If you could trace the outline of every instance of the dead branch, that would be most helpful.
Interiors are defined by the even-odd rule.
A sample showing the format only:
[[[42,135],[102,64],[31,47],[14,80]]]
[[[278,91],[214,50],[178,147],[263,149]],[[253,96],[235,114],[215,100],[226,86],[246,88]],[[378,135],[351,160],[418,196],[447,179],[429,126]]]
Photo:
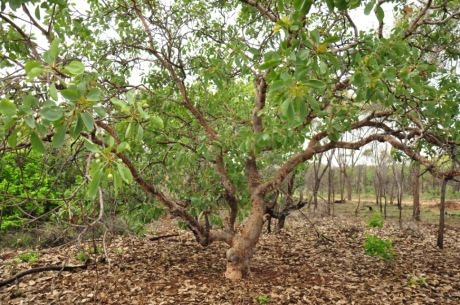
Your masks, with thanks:
[[[50,271],[67,271],[72,272],[81,269],[86,269],[88,265],[86,262],[85,264],[81,265],[51,265],[32,268],[18,273],[11,277],[5,280],[1,281],[0,282],[0,287],[2,287],[10,284],[14,282],[27,275],[41,272]]]

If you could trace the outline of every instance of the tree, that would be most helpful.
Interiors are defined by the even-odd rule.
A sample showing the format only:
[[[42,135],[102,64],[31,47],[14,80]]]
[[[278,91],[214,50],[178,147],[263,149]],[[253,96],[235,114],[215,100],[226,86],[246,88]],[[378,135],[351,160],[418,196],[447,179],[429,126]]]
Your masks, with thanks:
[[[455,69],[446,69],[437,63],[455,61],[459,53],[452,41],[458,38],[458,1],[428,1],[404,11],[397,6],[397,22],[388,33],[384,32],[385,15],[382,6],[386,1],[220,1],[176,1],[169,3],[146,0],[87,1],[92,12],[86,14],[64,1],[43,1],[37,5],[32,0],[2,2],[1,27],[2,100],[0,104],[2,149],[18,150],[31,148],[42,154],[50,147],[67,147],[73,142],[84,143],[87,150],[87,200],[93,203],[100,189],[112,184],[115,192],[133,182],[191,231],[203,247],[219,240],[228,244],[226,277],[237,281],[248,274],[250,261],[261,233],[269,201],[292,172],[316,155],[335,149],[357,149],[373,141],[386,142],[426,166],[436,177],[455,176],[459,172],[440,169],[433,165],[431,156],[446,143],[458,143],[458,76]],[[376,16],[379,24],[377,31],[360,32],[349,13],[354,9]],[[369,131],[365,137],[351,141],[340,140],[342,134],[359,130]],[[276,172],[264,170],[277,165]]]

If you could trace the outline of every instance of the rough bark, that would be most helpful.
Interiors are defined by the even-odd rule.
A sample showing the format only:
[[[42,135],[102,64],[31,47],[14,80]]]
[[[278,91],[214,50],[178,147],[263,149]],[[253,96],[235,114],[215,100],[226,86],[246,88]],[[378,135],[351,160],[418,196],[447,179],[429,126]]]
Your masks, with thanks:
[[[442,182],[441,188],[440,201],[440,212],[439,223],[437,241],[437,245],[441,250],[443,247],[444,238],[445,224],[445,203],[446,187],[448,182],[448,178],[444,178]]]
[[[413,171],[413,175],[412,179],[413,187],[413,219],[416,221],[420,221],[420,162],[414,162]]]
[[[263,221],[265,210],[265,204],[262,198],[258,196],[252,196],[252,206],[249,217],[240,232],[235,235],[232,242],[232,247],[226,252],[227,266],[225,274],[225,277],[233,281],[238,281],[249,275],[250,269],[250,260],[254,254],[255,246],[261,234],[264,221]]]

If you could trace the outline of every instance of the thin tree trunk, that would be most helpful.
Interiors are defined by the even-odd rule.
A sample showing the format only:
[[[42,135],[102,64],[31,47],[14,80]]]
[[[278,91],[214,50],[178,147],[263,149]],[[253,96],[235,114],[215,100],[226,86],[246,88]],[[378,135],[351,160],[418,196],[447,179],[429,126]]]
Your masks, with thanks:
[[[387,217],[387,196],[385,192],[384,194],[384,219],[388,218]]]
[[[413,168],[413,219],[416,221],[420,221],[420,169],[420,163],[416,161]]]
[[[348,173],[346,181],[347,185],[347,200],[350,201],[352,200],[352,189],[353,171],[353,167],[352,167],[349,174]]]
[[[443,248],[444,235],[445,225],[445,200],[446,188],[448,180],[447,178],[444,178],[442,182],[441,188],[440,201],[440,214],[438,232],[437,242],[437,246],[441,249]]]

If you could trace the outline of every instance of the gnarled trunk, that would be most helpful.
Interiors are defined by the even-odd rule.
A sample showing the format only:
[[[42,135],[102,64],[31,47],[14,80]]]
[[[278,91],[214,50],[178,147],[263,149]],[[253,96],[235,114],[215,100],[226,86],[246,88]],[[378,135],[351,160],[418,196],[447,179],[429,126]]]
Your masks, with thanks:
[[[255,247],[262,231],[264,221],[263,217],[265,212],[265,204],[262,198],[252,198],[252,206],[249,218],[240,232],[236,233],[232,242],[232,247],[226,252],[227,262],[227,268],[225,273],[225,277],[233,281],[237,281],[249,275],[250,267],[250,261],[254,253]]]

